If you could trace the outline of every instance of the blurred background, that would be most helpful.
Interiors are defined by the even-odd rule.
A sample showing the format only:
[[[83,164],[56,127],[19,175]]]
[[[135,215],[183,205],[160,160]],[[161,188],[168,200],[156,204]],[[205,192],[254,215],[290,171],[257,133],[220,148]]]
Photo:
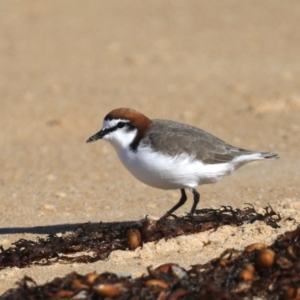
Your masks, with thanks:
[[[221,205],[242,205],[246,201],[259,206],[289,198],[293,201],[299,200],[300,94],[300,28],[299,24],[300,2],[295,0],[209,1],[156,1],[101,1],[97,0],[83,1],[76,0],[68,1],[23,1],[1,1],[0,20],[0,203],[0,228],[29,228],[39,226],[106,221],[123,221],[141,218],[147,214],[157,218],[178,201],[180,191],[163,191],[148,187],[137,181],[123,168],[111,146],[104,142],[85,144],[86,139],[101,128],[103,118],[110,110],[120,107],[130,107],[142,112],[151,118],[163,118],[191,124],[210,132],[231,144],[252,150],[279,152],[280,160],[248,165],[218,184],[198,187],[202,196],[200,207],[217,207]],[[179,212],[189,212],[192,199]]]

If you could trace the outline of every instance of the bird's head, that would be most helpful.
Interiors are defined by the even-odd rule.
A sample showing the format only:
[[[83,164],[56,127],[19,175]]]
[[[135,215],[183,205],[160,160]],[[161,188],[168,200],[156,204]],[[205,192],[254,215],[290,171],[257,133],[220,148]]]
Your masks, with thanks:
[[[86,142],[89,143],[95,141],[99,139],[103,139],[109,141],[114,147],[117,151],[130,147],[133,149],[135,148],[135,144],[137,144],[145,132],[151,124],[151,120],[144,115],[132,109],[126,108],[118,108],[120,109],[115,109],[106,115],[103,121],[103,125],[101,130],[89,138]]]

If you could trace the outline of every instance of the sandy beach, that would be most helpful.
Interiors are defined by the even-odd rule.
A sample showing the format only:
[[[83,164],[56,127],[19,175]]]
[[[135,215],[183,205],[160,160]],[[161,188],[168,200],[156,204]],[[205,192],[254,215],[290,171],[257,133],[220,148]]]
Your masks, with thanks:
[[[246,165],[217,184],[199,186],[201,197],[200,208],[217,208],[223,204],[241,208],[249,202],[262,210],[268,203],[282,215],[281,228],[273,229],[259,221],[239,227],[223,226],[214,232],[210,231],[144,245],[134,251],[115,251],[104,261],[88,264],[56,264],[49,266],[32,266],[25,268],[5,268],[0,271],[0,295],[14,286],[26,274],[41,284],[74,271],[81,273],[110,271],[119,274],[138,276],[146,272],[146,267],[173,261],[185,267],[214,258],[227,248],[243,249],[246,245],[256,242],[272,243],[279,234],[295,229],[300,220],[299,164],[300,132],[300,35],[299,20],[300,4],[296,1],[212,1],[151,1],[143,2],[132,0],[122,2],[102,1],[12,1],[1,1],[0,20],[0,125],[1,129],[0,138],[0,243],[5,249],[21,238],[35,240],[50,233],[59,234],[72,231],[81,223],[120,222],[139,220],[147,215],[152,218],[159,218],[178,201],[181,192],[154,189],[139,182],[124,169],[112,147],[103,141],[86,145],[86,139],[101,128],[103,117],[114,108],[123,107],[133,108],[152,118],[168,119],[197,126],[236,146],[251,150],[276,152],[281,159]],[[192,194],[188,192],[188,201],[176,214],[182,215],[189,211],[192,201]]]

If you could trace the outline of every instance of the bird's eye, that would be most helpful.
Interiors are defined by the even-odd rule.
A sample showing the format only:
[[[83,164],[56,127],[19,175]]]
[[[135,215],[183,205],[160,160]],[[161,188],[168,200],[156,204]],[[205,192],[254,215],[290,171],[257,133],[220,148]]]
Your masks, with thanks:
[[[123,122],[118,122],[117,127],[119,128],[123,128],[126,124]]]

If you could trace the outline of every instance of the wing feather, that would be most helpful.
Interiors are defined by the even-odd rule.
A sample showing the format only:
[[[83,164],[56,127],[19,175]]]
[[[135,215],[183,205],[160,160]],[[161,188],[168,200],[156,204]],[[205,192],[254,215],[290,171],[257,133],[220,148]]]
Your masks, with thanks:
[[[231,146],[225,142],[218,138],[198,128],[172,121],[162,120],[155,119],[152,123],[149,128],[145,133],[143,137],[143,145],[150,145],[156,151],[173,156],[179,153],[186,153],[189,155],[193,156],[197,159],[209,164],[224,163],[230,161],[234,158],[241,155],[254,153],[254,152]]]

